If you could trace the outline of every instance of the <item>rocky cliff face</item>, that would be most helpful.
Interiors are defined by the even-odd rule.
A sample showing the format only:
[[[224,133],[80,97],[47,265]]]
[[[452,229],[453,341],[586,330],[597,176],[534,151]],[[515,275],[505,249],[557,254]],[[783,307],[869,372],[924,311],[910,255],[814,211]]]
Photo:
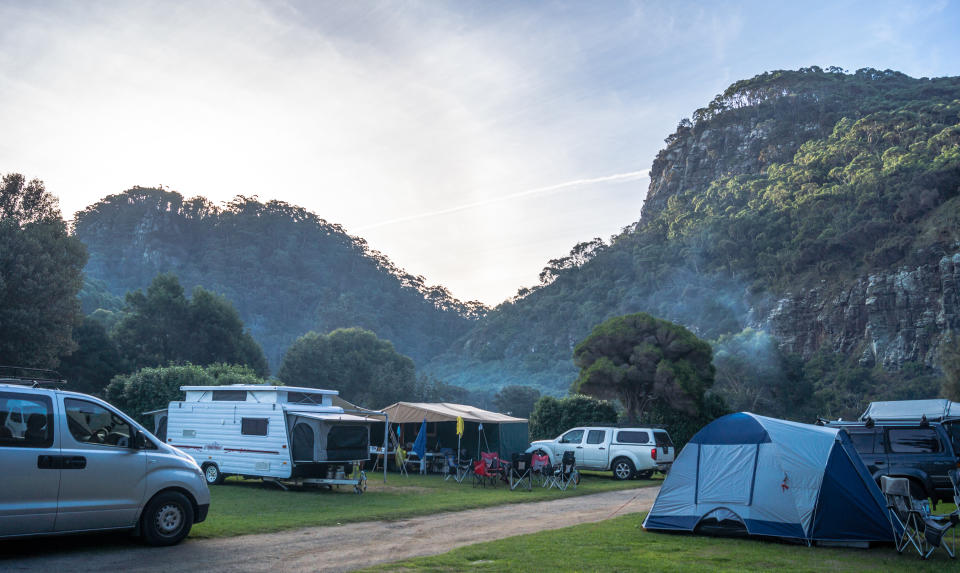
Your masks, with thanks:
[[[868,366],[878,364],[887,369],[896,369],[909,360],[922,362],[929,366],[934,365],[938,346],[948,331],[960,328],[960,252],[944,257],[936,264],[931,264],[863,277],[848,285],[827,285],[784,296],[766,318],[771,331],[788,351],[808,356],[824,345],[844,354],[859,353],[861,365]]]

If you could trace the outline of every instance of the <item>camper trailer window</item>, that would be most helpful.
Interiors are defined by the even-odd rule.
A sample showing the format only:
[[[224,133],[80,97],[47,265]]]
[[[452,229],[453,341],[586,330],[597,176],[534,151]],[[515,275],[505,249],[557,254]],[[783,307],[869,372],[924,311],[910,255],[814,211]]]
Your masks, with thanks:
[[[935,453],[941,451],[940,442],[935,430],[931,428],[910,428],[908,429],[890,429],[888,434],[890,445],[890,451],[893,453]]]
[[[288,403],[307,404],[322,404],[322,394],[314,394],[302,392],[287,392],[287,399]]]
[[[343,461],[365,459],[369,457],[369,432],[367,426],[335,425],[329,431],[327,439],[327,451],[328,461]]]
[[[212,393],[212,401],[246,401],[247,396],[247,392],[242,390],[214,390]]]
[[[268,432],[268,418],[241,418],[241,431],[242,435],[266,436]]]

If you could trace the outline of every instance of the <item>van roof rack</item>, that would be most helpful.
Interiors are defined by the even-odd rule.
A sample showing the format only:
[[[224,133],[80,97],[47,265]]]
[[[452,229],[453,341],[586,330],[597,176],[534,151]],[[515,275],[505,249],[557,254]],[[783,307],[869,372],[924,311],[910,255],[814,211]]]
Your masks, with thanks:
[[[59,372],[47,369],[32,368],[15,366],[0,366],[0,383],[6,383],[31,386],[35,388],[43,386],[62,386],[68,384]]]

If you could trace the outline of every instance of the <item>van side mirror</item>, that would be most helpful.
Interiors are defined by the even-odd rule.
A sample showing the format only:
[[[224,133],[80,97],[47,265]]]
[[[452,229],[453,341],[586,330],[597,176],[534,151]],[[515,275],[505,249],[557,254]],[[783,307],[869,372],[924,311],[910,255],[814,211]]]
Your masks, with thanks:
[[[142,432],[138,430],[136,430],[133,438],[131,448],[138,450],[147,448],[147,442],[146,438]]]

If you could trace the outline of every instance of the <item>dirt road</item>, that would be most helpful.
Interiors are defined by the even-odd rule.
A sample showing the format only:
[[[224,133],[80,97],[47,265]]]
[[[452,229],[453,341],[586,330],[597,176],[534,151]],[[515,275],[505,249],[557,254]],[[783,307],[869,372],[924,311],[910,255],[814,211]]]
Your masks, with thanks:
[[[170,548],[148,548],[117,535],[49,538],[27,542],[5,542],[0,545],[0,570],[7,572],[32,571],[53,572],[57,571],[111,573],[134,571],[166,573],[193,573],[214,571],[287,573],[325,571],[344,571],[416,556],[439,554],[464,545],[606,519],[612,516],[648,510],[660,488],[648,487],[540,502],[516,504],[393,521],[368,522],[208,540],[189,540]]]

